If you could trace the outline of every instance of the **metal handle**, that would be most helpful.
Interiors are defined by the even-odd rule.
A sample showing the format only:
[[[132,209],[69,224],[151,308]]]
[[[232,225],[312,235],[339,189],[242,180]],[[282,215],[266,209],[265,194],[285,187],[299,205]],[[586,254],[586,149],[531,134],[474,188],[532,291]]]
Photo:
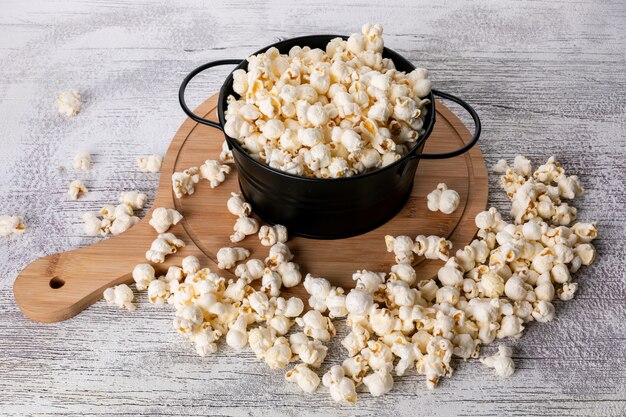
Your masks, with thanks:
[[[179,90],[179,102],[181,107],[188,117],[197,122],[203,124],[222,130],[224,129],[219,123],[198,116],[190,110],[185,101],[185,91],[190,81],[198,74],[209,68],[222,65],[238,65],[243,61],[238,59],[227,59],[225,60],[220,60],[207,63],[195,69],[184,78]]]
[[[475,125],[475,130],[471,140],[462,147],[453,151],[445,153],[425,154],[416,153],[411,156],[412,158],[429,159],[442,159],[454,157],[463,154],[473,147],[477,142],[480,136],[481,130],[481,125],[479,117],[473,108],[463,100],[451,94],[432,89],[433,94],[435,95],[455,102],[465,109],[471,116]]]

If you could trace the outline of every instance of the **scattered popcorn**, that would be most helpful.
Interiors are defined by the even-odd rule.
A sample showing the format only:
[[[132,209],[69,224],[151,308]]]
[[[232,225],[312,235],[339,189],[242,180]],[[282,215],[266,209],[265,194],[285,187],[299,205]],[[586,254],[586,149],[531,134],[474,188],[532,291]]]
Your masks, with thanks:
[[[417,69],[408,74],[396,70],[392,60],[382,57],[383,43],[381,25],[364,25],[361,33],[353,34],[347,41],[337,38],[330,41],[325,50],[294,47],[286,54],[280,54],[276,48],[271,48],[264,53],[248,57],[248,69],[233,71],[233,89],[239,97],[229,96],[224,131],[256,159],[276,169],[295,175],[323,178],[333,178],[357,175],[391,164],[407,153],[423,132],[423,127],[431,84],[426,69]]]
[[[118,200],[122,204],[126,204],[130,206],[134,210],[143,208],[147,201],[147,195],[134,191],[129,192],[122,192]]]
[[[283,337],[278,337],[275,341],[273,346],[265,351],[264,358],[268,366],[272,369],[280,369],[286,367],[291,360],[292,354],[289,343],[287,339]]]
[[[213,160],[208,160],[203,164],[199,167],[200,177],[209,181],[211,188],[214,188],[221,184],[225,179],[227,174],[229,174],[231,169],[230,166],[221,164],[219,161]]]
[[[142,291],[148,288],[149,284],[156,279],[155,275],[155,271],[151,264],[138,264],[133,268],[132,276],[136,284],[137,291]]]
[[[185,246],[184,242],[171,233],[162,233],[153,241],[150,248],[146,253],[146,259],[151,262],[156,263],[163,263],[167,255],[175,253],[181,248]]]
[[[357,396],[355,384],[353,380],[345,376],[344,369],[339,365],[333,365],[330,369],[322,378],[322,382],[324,386],[329,388],[330,393],[333,400],[339,403],[350,404],[354,404],[357,400]]]
[[[168,300],[171,295],[169,288],[168,282],[164,280],[160,279],[155,279],[149,283],[147,290],[148,290],[148,299],[150,303],[157,304],[164,304]]]
[[[449,189],[445,183],[440,183],[435,190],[428,194],[427,199],[427,203],[429,211],[440,211],[446,214],[451,214],[458,208],[460,201],[460,197],[457,191]]]
[[[82,194],[86,194],[88,191],[84,184],[79,180],[76,180],[71,182],[69,187],[68,192],[69,197],[73,200],[78,200],[79,196]]]
[[[130,311],[134,311],[136,309],[136,305],[132,302],[134,298],[134,295],[131,289],[125,284],[120,285],[108,288],[104,291],[103,295],[108,304],[116,305],[121,308],[125,308]]]
[[[479,360],[487,366],[495,369],[497,375],[503,378],[507,378],[511,376],[515,371],[515,365],[512,359],[511,360],[512,351],[511,347],[503,345],[499,345],[497,353],[492,356],[484,357]]]
[[[195,185],[199,182],[200,178],[199,169],[196,167],[192,167],[187,169],[182,172],[175,172],[172,175],[172,184],[173,190],[175,197],[180,199],[185,195],[190,195],[194,194],[195,190]]]
[[[395,253],[395,259],[398,264],[402,263],[406,263],[411,264],[414,259],[414,252],[413,252],[415,243],[413,241],[409,236],[399,236],[394,238],[393,236],[387,235],[385,238],[385,242],[387,247],[387,251]]]
[[[269,255],[266,259],[265,262],[268,267],[272,269],[276,269],[280,264],[288,262],[293,259],[293,255],[287,245],[279,242],[275,244],[270,248]]]
[[[260,241],[263,246],[272,246],[278,243],[283,243],[287,242],[288,238],[287,227],[280,225],[269,226],[264,224],[260,229],[258,235]]]
[[[320,383],[320,378],[315,372],[308,368],[306,364],[297,364],[292,370],[288,371],[285,375],[285,379],[289,382],[295,382],[299,386],[302,391],[309,393],[315,392]]]
[[[138,165],[141,171],[144,172],[157,173],[160,171],[162,163],[162,156],[155,154],[147,156],[141,157],[140,156],[137,160]]]
[[[0,237],[4,237],[8,236],[12,234],[21,234],[25,231],[25,226],[23,221],[23,217],[19,216],[0,215]]]
[[[308,336],[320,341],[325,342],[329,341],[331,337],[335,335],[336,332],[331,320],[327,317],[324,317],[318,310],[312,310],[307,312],[304,316],[296,318],[296,323],[302,327],[303,327],[303,332]]]
[[[277,266],[277,271],[280,275],[282,279],[282,285],[287,288],[296,287],[302,280],[302,276],[298,264],[291,262],[283,262]]]
[[[76,115],[80,112],[82,103],[81,102],[81,98],[79,93],[75,91],[65,92],[60,93],[57,99],[57,106],[59,113],[67,117],[72,117]]]
[[[382,369],[374,372],[368,375],[363,378],[363,383],[369,390],[373,397],[381,396],[387,393],[392,389],[393,385],[393,378],[390,372],[386,370]]]
[[[251,213],[251,205],[245,201],[241,193],[231,193],[231,196],[227,202],[227,207],[230,213],[238,217],[248,217]],[[266,225],[262,227],[267,227]]]
[[[171,226],[179,223],[184,217],[177,211],[178,210],[161,207],[155,209],[152,213],[151,219],[148,223],[159,233],[164,233],[168,231]]]
[[[92,161],[92,157],[89,153],[85,152],[79,152],[74,156],[73,166],[74,170],[81,171],[87,171],[91,169]]]
[[[218,250],[217,255],[218,268],[223,269],[230,269],[234,267],[238,261],[242,261],[249,257],[250,253],[247,249],[243,248],[235,247],[225,247]]]
[[[416,237],[414,251],[419,256],[423,256],[427,259],[437,259],[447,261],[449,256],[449,251],[452,247],[452,243],[444,238],[436,236],[427,236],[420,235]]]
[[[261,226],[249,217],[252,207],[238,194],[232,194],[226,208],[237,217],[233,242],[258,231],[261,244],[270,247],[266,259],[248,259],[250,251],[240,247],[222,247],[216,254],[219,269],[232,269],[237,279],[227,279],[201,266],[197,258],[190,256],[158,278],[151,264],[138,264],[132,272],[138,290],[147,289],[150,303],[169,304],[176,309],[173,328],[190,340],[201,357],[217,351],[217,341],[225,334],[226,344],[236,350],[248,347],[272,369],[281,369],[296,361],[301,361],[285,374],[286,381],[297,383],[304,392],[315,392],[321,380],[311,368],[321,367],[329,351],[324,343],[337,334],[332,319],[345,317],[350,331],[341,342],[348,354],[341,364],[332,366],[321,381],[336,402],[352,404],[357,400],[356,387],[363,384],[373,397],[386,394],[393,388],[394,374],[401,376],[414,367],[431,389],[453,373],[453,358],[479,358],[481,346],[502,338],[520,338],[529,321],[548,322],[555,318],[554,298],[570,301],[578,287],[572,276],[579,268],[595,261],[596,251],[592,243],[598,234],[595,223],[580,222],[568,227],[577,214],[574,208],[560,200],[578,197],[583,190],[576,176],[566,177],[564,168],[553,158],[533,172],[530,160],[519,155],[510,167],[504,160],[496,169],[502,173],[502,185],[511,201],[513,222],[508,223],[494,207],[476,215],[477,238],[452,254],[452,243],[439,236],[385,236],[386,251],[394,253],[396,264],[387,272],[357,271],[352,275],[356,287],[347,292],[324,278],[307,274],[303,283],[311,310],[305,313],[303,300],[281,297],[282,288],[299,285],[303,276],[288,245],[285,226]],[[329,114],[333,109],[316,101],[320,91],[331,91],[341,105],[335,110],[356,118],[357,107],[366,109],[371,120],[385,120],[385,112],[393,113],[398,121],[411,116],[414,107],[404,99],[404,88],[428,92],[431,86],[421,70],[414,74],[414,85],[399,83],[389,93],[397,95],[396,105],[385,108],[378,100],[370,104],[369,90],[379,95],[392,80],[385,73],[369,75],[365,85],[353,88],[345,98],[344,84],[335,82],[351,73],[336,62],[329,63],[329,74],[322,68],[304,74],[291,67],[293,59],[282,57],[271,51],[270,63],[285,66],[285,83],[277,94],[255,97],[264,86],[258,78],[268,75],[233,73],[235,89],[257,102],[237,101],[226,132],[240,132],[246,148],[260,157],[270,151],[270,165],[287,155],[280,154],[291,148],[302,150],[293,159],[302,157],[306,166],[298,175],[310,175],[314,169],[329,169],[333,162],[323,147],[324,132],[315,130],[334,118]],[[394,141],[379,131],[386,128],[363,120],[359,129],[344,128],[330,135],[359,163],[373,167],[383,163]],[[108,206],[86,219],[96,234],[108,229],[117,218],[132,215],[134,208],[143,207],[139,193],[121,196],[119,206]],[[349,42],[334,40],[329,45],[328,55],[364,52],[368,45],[383,45],[378,27],[366,26],[362,36],[353,36]],[[153,262],[163,262],[164,257],[185,244],[166,232],[156,239],[146,256]],[[502,344],[496,355],[479,359],[503,377],[511,376],[515,369],[510,349]],[[415,255],[445,261],[434,279],[420,280],[412,264]],[[443,195],[449,190],[441,183],[428,202],[445,212],[455,204]],[[104,297],[121,306],[131,309],[133,292],[120,289],[119,301],[114,289],[108,289]],[[189,182],[190,188],[179,183],[180,196],[191,193],[200,176],[197,167],[179,176]],[[174,214],[163,208],[154,210],[152,221],[168,229]],[[213,175],[217,186],[224,175],[218,162],[204,165],[203,178]],[[325,68],[325,61],[314,61],[322,52],[301,49],[292,54]],[[310,86],[293,86],[287,80],[305,75]],[[264,58],[251,57],[251,67],[261,73]],[[254,141],[279,141],[282,148],[268,148]],[[291,114],[298,122],[279,119],[280,114]],[[363,133],[377,130],[379,135],[363,137]],[[292,333],[294,323],[302,329]]]
[[[230,236],[231,242],[236,243],[242,241],[246,236],[254,234],[259,230],[259,225],[257,220],[253,218],[249,217],[239,217],[236,221],[234,227],[233,225],[234,234]]]

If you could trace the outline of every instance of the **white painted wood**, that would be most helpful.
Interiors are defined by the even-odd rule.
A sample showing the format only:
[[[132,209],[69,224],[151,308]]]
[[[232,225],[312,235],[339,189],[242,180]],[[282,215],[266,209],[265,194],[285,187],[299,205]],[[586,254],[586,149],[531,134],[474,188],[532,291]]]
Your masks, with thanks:
[[[584,415],[623,416],[626,412],[626,275],[623,261],[625,252],[626,96],[626,4],[622,1],[485,1],[389,2],[340,4],[333,1],[186,2],[182,1],[89,1],[2,0],[0,12],[0,213],[24,214],[28,228],[26,235],[0,240],[0,414],[8,416],[35,415],[356,415],[470,415],[545,416]],[[351,33],[367,20],[384,23],[386,44],[431,70],[437,88],[460,95],[477,107],[485,126],[481,147],[489,164],[522,153],[538,161],[556,153],[570,171],[581,176],[587,192],[577,204],[580,218],[599,221],[598,262],[575,276],[581,289],[572,302],[557,303],[558,317],[552,324],[532,324],[522,339],[511,341],[518,372],[504,382],[475,360],[458,364],[456,373],[431,392],[426,390],[422,377],[412,374],[397,379],[392,393],[376,400],[364,393],[355,407],[336,407],[323,388],[318,395],[305,395],[283,381],[282,372],[270,371],[249,352],[235,353],[225,348],[211,358],[201,358],[170,328],[171,312],[148,305],[143,295],[134,315],[99,302],[77,317],[60,324],[36,324],[21,316],[12,298],[11,284],[20,269],[37,257],[94,242],[82,233],[80,214],[113,201],[121,190],[137,189],[154,196],[158,177],[137,171],[136,156],[164,151],[184,116],[177,103],[178,82],[195,66],[213,59],[241,57],[277,39],[313,33]],[[54,103],[57,91],[77,88],[85,97],[85,108],[78,117],[66,121],[55,112]],[[71,171],[71,159],[78,148],[95,154],[94,171],[81,176]],[[189,93],[196,102],[218,88],[224,72],[214,71]],[[83,179],[92,193],[78,202],[68,201],[64,192],[73,178]],[[493,175],[491,201],[499,208],[508,206]],[[337,362],[344,354],[336,344],[327,364]]]

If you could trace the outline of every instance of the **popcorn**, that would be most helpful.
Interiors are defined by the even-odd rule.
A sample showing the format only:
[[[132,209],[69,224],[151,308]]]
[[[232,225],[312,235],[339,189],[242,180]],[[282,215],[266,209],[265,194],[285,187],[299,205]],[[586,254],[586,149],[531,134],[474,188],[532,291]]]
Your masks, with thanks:
[[[553,320],[555,313],[555,309],[552,303],[547,301],[539,300],[536,304],[532,312],[532,316],[536,321],[541,322],[547,322]]]
[[[390,348],[391,352],[400,359],[395,367],[396,375],[401,376],[409,369],[416,365],[415,363],[422,355],[418,347],[415,343],[408,341],[403,337],[396,337]]]
[[[231,242],[236,243],[242,241],[246,236],[254,234],[259,230],[259,225],[257,220],[253,218],[247,217],[239,217],[236,221],[233,227],[234,233],[230,237]]]
[[[162,233],[153,241],[150,248],[146,253],[146,259],[151,262],[158,263],[163,263],[166,255],[176,253],[178,249],[185,246],[184,242],[171,233]]]
[[[260,279],[263,275],[266,267],[264,262],[258,259],[250,259],[244,264],[240,264],[236,267],[234,272],[236,276],[245,280],[248,284],[254,280]]]
[[[428,194],[427,198],[428,202],[428,209],[431,211],[440,211],[446,214],[451,214],[458,208],[460,201],[460,196],[456,191],[448,189],[447,185],[444,183],[440,183],[435,190]]]
[[[229,174],[231,169],[230,166],[222,164],[218,161],[214,160],[206,160],[199,168],[200,177],[209,181],[211,188],[215,188],[220,184],[225,181],[226,175]]]
[[[329,388],[330,393],[333,400],[339,403],[350,404],[354,404],[357,400],[357,396],[354,382],[350,379],[346,377],[343,368],[339,365],[333,365],[330,369],[322,378],[322,384]]]
[[[367,361],[362,355],[359,354],[345,359],[342,364],[342,368],[344,369],[345,375],[353,380],[357,386],[362,382],[364,377],[369,369]]]
[[[151,264],[139,264],[134,267],[132,274],[134,280],[138,291],[142,291],[148,288],[149,284],[156,279],[155,275],[155,271]]]
[[[393,252],[395,256],[396,263],[406,263],[410,264],[413,262],[414,256],[413,254],[414,244],[413,240],[408,236],[402,236],[394,237],[389,235],[385,235],[385,241],[388,252]]]
[[[159,233],[165,233],[171,226],[179,223],[184,217],[176,210],[163,207],[160,207],[155,209],[152,213],[151,219],[148,223]]]
[[[25,227],[22,216],[20,216],[0,215],[0,237],[6,237],[12,234],[21,234],[25,231]]]
[[[234,157],[232,152],[229,147],[227,142],[225,140],[222,145],[222,150],[220,154],[219,159],[222,163],[234,163]]]
[[[136,305],[132,303],[134,295],[131,289],[125,283],[120,285],[108,288],[104,291],[103,295],[108,304],[116,305],[121,308],[125,308],[130,311],[134,311],[136,309]]]
[[[279,273],[278,273],[267,268],[265,269],[262,279],[262,283],[261,290],[267,294],[272,297],[277,297],[280,293],[280,289],[282,285],[282,279]]]
[[[235,247],[225,247],[218,250],[217,254],[218,268],[223,269],[230,269],[234,267],[238,261],[242,261],[249,257],[250,253],[247,249],[243,248]]]
[[[410,285],[414,285],[417,280],[417,275],[415,269],[409,264],[402,263],[391,266],[391,271],[389,275],[391,280],[400,280]],[[382,278],[384,279],[384,273]],[[376,290],[371,292],[376,292]],[[353,277],[354,280],[354,274]],[[358,288],[358,282],[357,285]]]
[[[357,287],[349,292],[345,299],[345,306],[348,313],[353,315],[360,316],[368,315],[374,304],[372,296],[370,293]]]
[[[413,251],[419,256],[423,256],[427,259],[439,259],[447,262],[449,255],[449,251],[452,247],[452,243],[444,238],[436,236],[428,236],[418,235],[415,240],[416,242]]]
[[[172,175],[172,181],[173,191],[176,197],[180,199],[185,195],[190,195],[194,194],[195,190],[195,185],[199,182],[200,178],[199,169],[196,167],[192,167],[187,169],[182,172],[175,172]]]
[[[369,340],[367,344],[367,347],[361,351],[361,355],[366,359],[370,368],[375,371],[378,370],[390,371],[393,366],[393,355],[389,347],[380,341]]]
[[[514,315],[509,315],[503,317],[500,323],[500,327],[497,332],[496,337],[499,339],[507,337],[520,338],[523,330],[524,330],[523,319]]]
[[[67,117],[72,117],[76,115],[80,112],[82,104],[80,94],[74,90],[70,92],[64,92],[60,93],[57,99],[57,106],[59,113]]]
[[[292,262],[283,262],[277,266],[277,271],[280,275],[282,279],[282,285],[287,288],[296,287],[302,280],[302,276],[298,265]]]
[[[566,283],[562,285],[562,287],[558,289],[556,293],[559,298],[563,301],[568,301],[572,299],[578,288],[578,284],[576,283]]]
[[[383,395],[387,393],[392,389],[393,385],[393,378],[390,373],[386,370],[378,370],[362,378],[363,383],[369,390],[373,397],[377,397]]]
[[[436,336],[429,341],[426,347],[426,354],[419,359],[416,366],[418,373],[426,375],[427,381],[427,387],[432,390],[436,385],[441,377],[452,375],[452,369],[450,366],[450,361],[452,354],[453,346],[451,342],[447,339]]]
[[[126,214],[117,215],[115,219],[111,225],[109,229],[110,233],[114,235],[118,235],[129,229],[133,226],[139,222],[139,218],[135,216],[131,216]]]
[[[147,199],[146,195],[135,192],[122,193],[120,197],[120,203],[118,206],[106,205],[97,213],[88,212],[83,214],[84,226],[84,231],[87,235],[94,236],[105,236],[109,234],[117,235],[122,233],[138,223],[140,219],[134,215],[134,208],[141,208]]]
[[[325,301],[326,305],[328,309],[330,318],[345,317],[348,313],[346,306],[346,297],[343,288],[337,287],[332,287]]]
[[[299,386],[302,391],[309,393],[315,392],[320,383],[320,379],[318,375],[310,369],[308,368],[306,364],[297,364],[292,370],[288,371],[285,375],[285,379],[289,382],[295,382]]]
[[[82,194],[86,194],[88,191],[84,184],[79,180],[76,180],[71,182],[69,187],[68,192],[69,197],[73,200],[78,200],[79,196]]]
[[[271,369],[280,369],[286,367],[291,360],[292,354],[289,344],[288,340],[284,337],[280,337],[275,340],[274,345],[269,348],[265,351],[264,356],[265,361]]]
[[[431,86],[426,69],[417,70],[409,74],[396,71],[391,60],[382,58],[382,27],[367,25],[362,28],[367,34],[355,34],[347,41],[338,38],[330,41],[325,50],[295,47],[286,56],[271,48],[263,54],[249,57],[248,71],[236,71],[233,76],[233,88],[240,98],[230,97],[226,116],[225,133],[237,141],[252,155],[274,168],[293,174],[321,178],[335,178],[355,175],[390,164],[408,152],[409,145],[414,144],[423,132],[424,108],[431,102],[421,98],[429,94]]]
[[[265,262],[268,267],[272,269],[276,269],[280,264],[291,261],[294,258],[289,248],[283,243],[276,243],[270,248],[269,255],[266,259]]]
[[[81,171],[90,171],[92,163],[92,158],[90,154],[86,152],[78,152],[75,156],[73,162],[73,166],[74,170]]]
[[[137,162],[139,167],[142,172],[158,173],[160,171],[162,162],[162,156],[155,154],[144,157],[138,157]]]
[[[319,340],[313,340],[299,345],[299,349],[297,353],[300,359],[304,363],[312,367],[319,368],[323,362],[327,354],[328,348],[322,344]]]
[[[296,318],[296,323],[303,328],[303,332],[308,336],[323,342],[329,341],[331,337],[335,335],[336,331],[330,319],[323,316],[318,310],[312,310],[307,312],[304,316]]]
[[[509,347],[501,344],[498,348],[498,352],[492,356],[480,358],[481,363],[485,364],[487,366],[495,369],[497,375],[503,378],[507,378],[511,376],[515,371],[515,365],[511,357],[512,353],[512,349]]]
[[[229,330],[226,336],[226,343],[235,350],[239,350],[246,346],[248,340],[247,325],[246,316],[239,316],[235,322],[231,325]]]
[[[244,200],[241,193],[231,193],[231,196],[227,202],[227,207],[229,212],[234,215],[238,217],[248,217],[251,213],[251,205]],[[262,227],[267,227],[266,225]]]
[[[145,194],[139,193],[135,191],[129,192],[122,192],[118,200],[120,204],[126,204],[130,206],[134,210],[143,208],[147,201],[147,197]]]
[[[584,243],[582,244],[577,244],[574,248],[574,252],[576,256],[580,258],[582,265],[586,266],[590,265],[595,261],[596,253],[595,247],[590,243]]]
[[[494,164],[493,170],[495,173],[504,174],[509,168],[507,161],[503,159],[499,159],[495,165]]]
[[[361,350],[365,348],[370,338],[370,334],[367,329],[359,325],[353,325],[352,330],[341,342],[342,346],[348,351],[348,356],[352,357],[358,354]]]
[[[512,300],[517,301],[525,300],[527,296],[529,290],[532,290],[532,287],[524,282],[524,280],[519,276],[514,275],[505,282],[504,287],[504,292],[508,298]]]
[[[148,299],[150,303],[157,304],[164,304],[168,300],[171,295],[168,284],[166,281],[160,279],[156,279],[149,282],[148,288]]]
[[[576,223],[571,227],[571,231],[577,236],[577,242],[582,243],[589,243],[597,237],[597,232],[596,227],[594,223]]]
[[[212,328],[208,322],[203,322],[198,328],[191,336],[191,338],[195,344],[196,351],[199,355],[203,357],[216,352],[217,350],[217,346],[215,342],[221,337],[222,333],[218,330]]]

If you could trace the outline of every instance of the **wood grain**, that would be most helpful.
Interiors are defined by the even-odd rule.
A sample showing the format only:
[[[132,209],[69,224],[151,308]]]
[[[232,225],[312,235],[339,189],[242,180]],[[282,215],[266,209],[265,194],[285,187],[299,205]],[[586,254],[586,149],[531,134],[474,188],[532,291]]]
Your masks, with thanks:
[[[28,265],[16,278],[13,289],[16,301],[24,315],[35,321],[46,322],[62,321],[74,316],[102,297],[104,289],[122,283],[132,283],[131,271],[137,263],[145,263],[145,252],[157,234],[148,223],[152,212],[156,207],[176,208],[184,217],[183,222],[169,230],[185,242],[186,246],[167,258],[164,263],[153,265],[163,275],[170,265],[180,265],[182,257],[196,255],[203,265],[217,271],[216,252],[223,246],[232,246],[228,240],[234,220],[224,204],[233,192],[240,192],[235,169],[225,182],[214,190],[201,182],[192,196],[175,199],[172,192],[172,173],[203,164],[206,159],[218,159],[224,134],[219,130],[201,125],[187,119],[175,134],[165,156],[155,202],[146,217],[130,230],[94,245],[44,257]],[[359,269],[379,271],[394,263],[393,254],[385,254],[384,236],[435,234],[451,240],[455,249],[470,244],[477,230],[474,221],[476,214],[485,209],[487,198],[487,170],[480,150],[475,148],[465,155],[441,161],[422,161],[418,169],[412,193],[404,208],[388,223],[370,232],[353,238],[327,241],[293,237],[288,242],[303,272],[325,277],[333,283],[347,289],[355,286],[351,275]],[[425,147],[425,153],[441,153],[462,147],[472,136],[460,120],[440,102],[436,105],[437,123]],[[426,195],[435,188],[438,182],[444,182],[461,195],[460,207],[451,215],[430,212],[426,207]],[[418,258],[413,264],[420,280],[435,276],[442,262]],[[265,259],[268,250],[253,236],[236,245],[248,248],[253,258]],[[194,111],[204,117],[216,111],[217,95],[213,95]],[[308,295],[301,284],[284,292],[307,299]],[[230,271],[219,271],[227,278],[235,278]]]
[[[626,272],[624,265],[626,226],[626,4],[621,0],[593,1],[502,0],[413,2],[397,0],[383,2],[289,1],[282,0],[193,2],[178,0],[113,1],[7,0],[0,2],[0,213],[23,214],[28,228],[23,236],[0,240],[0,413],[4,416],[139,416],[412,415],[445,416],[624,416],[626,412]],[[172,310],[154,308],[139,294],[139,308],[133,315],[98,302],[78,316],[61,323],[39,324],[23,317],[13,299],[12,284],[21,269],[38,257],[89,245],[101,240],[83,235],[81,214],[116,201],[120,191],[136,190],[148,193],[152,205],[159,176],[138,171],[135,160],[138,156],[165,152],[184,115],[178,106],[176,92],[183,76],[201,63],[224,58],[240,58],[280,38],[319,33],[352,33],[365,21],[380,22],[385,26],[385,44],[417,64],[428,68],[436,88],[460,95],[478,110],[484,127],[480,146],[489,168],[499,159],[524,154],[538,164],[554,153],[570,173],[579,175],[587,192],[575,204],[580,219],[599,221],[598,263],[575,274],[580,289],[573,301],[558,304],[555,322],[531,325],[520,339],[502,341],[513,346],[517,371],[512,378],[503,381],[475,360],[457,363],[455,373],[431,393],[415,371],[395,380],[394,390],[382,399],[363,394],[355,407],[336,407],[325,388],[315,395],[305,395],[246,351],[236,353],[224,347],[214,357],[200,358],[171,328]],[[53,108],[57,92],[77,88],[85,100],[80,116],[66,121]],[[197,105],[220,86],[226,70],[210,72],[190,88],[190,100]],[[71,160],[78,149],[92,152],[95,162],[92,172],[82,174],[71,171]],[[498,187],[498,177],[491,172],[489,203],[506,213],[510,204]],[[83,179],[91,193],[77,202],[68,200],[65,193],[72,179]],[[342,322],[327,365],[339,363],[345,353],[338,343],[344,333]]]

